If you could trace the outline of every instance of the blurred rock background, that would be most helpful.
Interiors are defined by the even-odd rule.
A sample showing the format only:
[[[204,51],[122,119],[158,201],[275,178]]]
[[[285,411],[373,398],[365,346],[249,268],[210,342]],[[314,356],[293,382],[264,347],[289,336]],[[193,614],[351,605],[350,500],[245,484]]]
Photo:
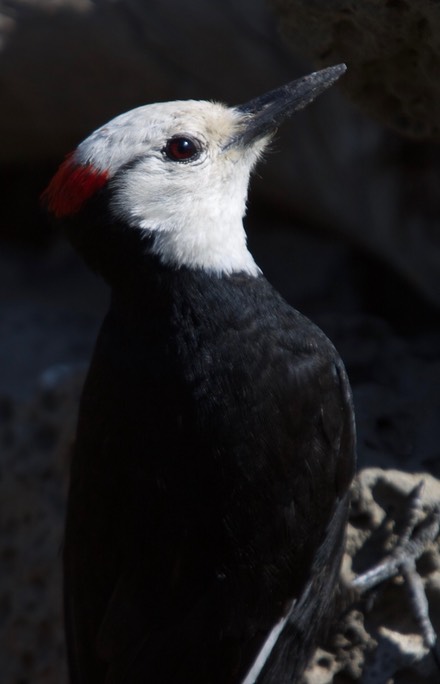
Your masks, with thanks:
[[[426,481],[424,504],[428,511],[440,496],[440,359],[440,288],[439,117],[440,5],[427,0],[273,0],[186,0],[4,0],[0,5],[0,175],[2,194],[0,233],[0,678],[1,684],[66,684],[61,611],[60,553],[69,458],[79,394],[97,330],[109,297],[105,286],[85,269],[39,208],[38,197],[65,154],[92,130],[116,114],[145,102],[184,98],[210,98],[236,104],[321,66],[344,61],[349,71],[339,85],[283,127],[254,180],[247,223],[252,251],[268,277],[294,305],[318,322],[332,338],[346,362],[354,389],[359,433],[359,478],[356,484],[346,564],[358,572],[380,556],[398,525],[407,492],[422,478]],[[353,681],[434,684],[440,675],[409,615],[403,589],[397,580],[384,589],[372,607],[364,601],[345,613],[318,653],[306,679],[312,684],[346,684]],[[440,565],[438,545],[432,545],[419,562],[437,632],[440,628]]]

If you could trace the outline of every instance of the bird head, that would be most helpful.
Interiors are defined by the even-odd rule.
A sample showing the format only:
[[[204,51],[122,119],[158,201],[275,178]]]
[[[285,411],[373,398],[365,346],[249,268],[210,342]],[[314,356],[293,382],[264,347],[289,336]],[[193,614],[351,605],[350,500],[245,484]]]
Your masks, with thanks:
[[[43,194],[43,199],[51,213],[74,224],[98,197],[105,202],[106,222],[119,226],[126,235],[127,230],[136,232],[151,253],[155,254],[163,263],[175,267],[201,268],[218,275],[241,271],[256,275],[259,271],[247,249],[242,220],[245,213],[249,175],[280,123],[292,113],[304,107],[342,75],[346,66],[338,65],[311,74],[237,107],[228,107],[219,103],[189,100],[152,104],[136,108],[117,117],[95,131],[67,157]],[[74,227],[68,231],[73,236]]]

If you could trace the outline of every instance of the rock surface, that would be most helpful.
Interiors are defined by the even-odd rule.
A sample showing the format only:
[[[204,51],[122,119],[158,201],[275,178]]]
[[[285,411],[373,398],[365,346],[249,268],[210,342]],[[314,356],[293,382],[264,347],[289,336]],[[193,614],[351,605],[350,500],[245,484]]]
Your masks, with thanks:
[[[62,615],[61,549],[68,474],[69,455],[73,437],[78,398],[84,374],[72,368],[58,373],[54,368],[41,381],[40,387],[29,401],[22,402],[3,395],[0,404],[0,439],[2,444],[0,496],[1,500],[0,553],[2,568],[0,584],[0,639],[4,647],[0,664],[2,682],[6,684],[60,684],[67,682]]]
[[[429,651],[424,645],[419,626],[413,618],[402,579],[398,577],[378,588],[373,599],[366,596],[343,615],[324,647],[319,648],[304,679],[304,684],[324,684],[360,681],[364,684],[384,684],[391,681],[397,684],[435,684],[439,679],[439,668]],[[398,539],[408,506],[408,495],[420,482],[424,482],[421,517],[440,503],[440,482],[425,472],[414,473],[378,468],[365,468],[357,477],[353,489],[351,517],[347,535],[347,552],[344,561],[345,574],[352,576],[364,571],[391,551]],[[431,618],[438,634],[440,627],[440,542],[438,540],[426,548],[417,565],[430,606]]]
[[[430,0],[420,0],[415,3],[410,0],[327,0],[270,0],[280,17],[284,33],[296,51],[308,55],[322,64],[332,64],[343,60],[350,68],[343,87],[362,109],[405,135],[440,141],[440,89],[438,78],[440,63],[440,6]]]

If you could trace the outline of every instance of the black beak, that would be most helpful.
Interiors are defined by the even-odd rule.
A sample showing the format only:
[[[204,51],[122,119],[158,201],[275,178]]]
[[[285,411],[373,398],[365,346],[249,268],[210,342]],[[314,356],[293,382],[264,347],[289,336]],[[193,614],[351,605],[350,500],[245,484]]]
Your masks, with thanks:
[[[247,103],[236,107],[237,111],[249,116],[244,120],[244,128],[235,138],[233,142],[244,146],[275,131],[278,126],[289,116],[293,113],[304,108],[319,95],[333,84],[346,70],[345,64],[339,64],[310,74],[254,99]]]

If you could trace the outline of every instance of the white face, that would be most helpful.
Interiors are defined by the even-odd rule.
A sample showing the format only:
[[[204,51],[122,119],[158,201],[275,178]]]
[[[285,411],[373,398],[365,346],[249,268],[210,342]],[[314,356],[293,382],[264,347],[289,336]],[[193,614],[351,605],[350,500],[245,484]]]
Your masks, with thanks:
[[[246,238],[242,222],[245,209],[250,172],[266,144],[268,139],[260,139],[245,149],[229,144],[239,130],[244,117],[238,111],[220,104],[200,101],[183,101],[149,105],[131,111],[118,117],[96,131],[79,146],[74,155],[74,161],[83,165],[91,164],[99,171],[107,171],[110,177],[111,201],[110,208],[114,215],[135,228],[154,234],[153,251],[158,254],[162,261],[177,267],[183,265],[220,274],[243,271],[256,275],[259,271],[246,247]],[[182,144],[188,148],[189,159],[176,159],[175,153]]]

